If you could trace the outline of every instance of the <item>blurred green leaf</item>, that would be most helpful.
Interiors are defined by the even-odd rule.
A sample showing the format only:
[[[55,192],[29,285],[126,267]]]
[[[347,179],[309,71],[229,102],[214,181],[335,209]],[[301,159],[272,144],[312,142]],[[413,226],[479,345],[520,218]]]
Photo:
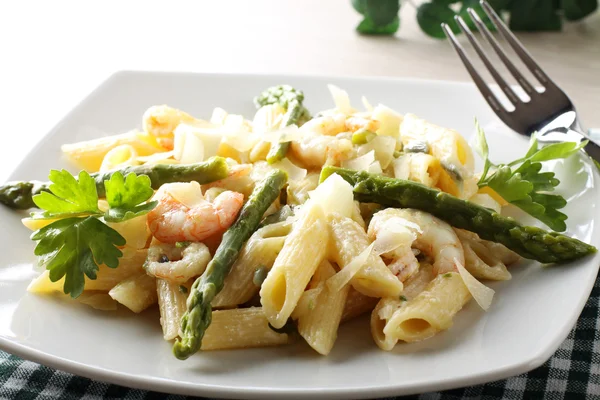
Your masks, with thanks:
[[[558,10],[554,1],[546,0],[513,1],[509,9],[510,15],[509,25],[510,29],[517,31],[557,31],[562,29],[562,22]]]
[[[437,38],[444,38],[445,35],[441,27],[442,22],[448,24],[452,31],[456,33],[460,33],[460,29],[454,18],[456,14],[449,6],[434,2],[425,3],[420,6],[417,11],[417,22],[423,31],[430,36]]]
[[[370,18],[366,17],[359,24],[356,29],[359,33],[369,35],[393,35],[399,29],[400,23],[399,19],[396,15],[396,17],[392,22],[388,24],[383,26],[379,26],[374,23]]]
[[[366,14],[365,13],[366,5],[365,6],[366,0],[351,0],[353,8],[359,13],[362,15]]]
[[[365,17],[370,18],[376,26],[381,27],[386,26],[394,22],[398,17],[398,13],[400,8],[400,4],[399,0],[365,0]]]
[[[561,4],[565,18],[568,20],[579,20],[589,15],[597,10],[598,6],[598,0],[561,0]]]

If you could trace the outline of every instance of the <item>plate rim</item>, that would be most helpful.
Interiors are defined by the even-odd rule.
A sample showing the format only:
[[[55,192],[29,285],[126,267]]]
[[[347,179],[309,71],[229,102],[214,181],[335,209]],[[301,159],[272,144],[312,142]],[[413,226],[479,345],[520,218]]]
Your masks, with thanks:
[[[71,360],[36,349],[0,335],[0,349],[26,360],[34,362],[73,374],[91,379],[138,389],[185,395],[211,396],[221,398],[236,396],[243,398],[277,398],[283,395],[293,396],[299,398],[313,398],[322,395],[332,398],[362,398],[386,396],[408,395],[477,385],[518,375],[532,370],[542,365],[557,351],[577,322],[594,286],[595,279],[588,279],[583,290],[587,295],[581,297],[576,307],[577,312],[569,316],[552,342],[545,348],[525,359],[496,369],[465,377],[441,379],[433,383],[405,383],[374,387],[314,388],[303,388],[235,387],[203,383],[180,382],[170,379],[124,373]],[[88,94],[80,100],[45,134],[34,144],[8,175],[8,181],[12,180],[28,158],[54,136],[69,117],[76,113],[114,81],[136,75],[224,77],[264,77],[285,79],[290,78],[304,78],[334,81],[339,80],[366,81],[388,81],[418,83],[436,85],[440,84],[476,88],[472,82],[400,77],[378,76],[300,74],[278,74],[256,73],[174,71],[164,70],[135,70],[125,69],[116,71],[103,80]],[[597,170],[593,169],[593,179],[596,183],[600,175]],[[591,271],[594,276],[598,275],[600,263]],[[597,235],[593,226],[591,238]]]

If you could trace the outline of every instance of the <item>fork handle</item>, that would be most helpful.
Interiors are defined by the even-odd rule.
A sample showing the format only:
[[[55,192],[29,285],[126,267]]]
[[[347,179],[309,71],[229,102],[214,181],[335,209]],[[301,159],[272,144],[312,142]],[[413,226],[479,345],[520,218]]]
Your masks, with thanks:
[[[582,140],[588,140],[588,144],[584,148],[585,152],[594,160],[596,165],[600,167],[599,162],[600,164],[600,145],[593,140],[589,135],[577,129],[569,129],[567,133],[567,137],[578,137]]]
[[[584,149],[587,154],[594,160],[599,167],[598,163],[600,163],[600,145],[595,142],[586,135],[583,137],[589,140],[589,141],[587,145],[586,145]]]

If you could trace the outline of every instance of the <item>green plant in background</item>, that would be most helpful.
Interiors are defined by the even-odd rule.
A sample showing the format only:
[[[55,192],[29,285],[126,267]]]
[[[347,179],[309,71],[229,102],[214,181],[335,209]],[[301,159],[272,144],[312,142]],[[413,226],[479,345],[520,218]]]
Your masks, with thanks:
[[[562,27],[563,20],[574,21],[580,20],[596,11],[598,7],[598,0],[488,0],[489,4],[497,11],[505,14],[508,18],[509,27],[515,31],[559,31]],[[451,0],[429,0],[417,6],[412,0],[407,1],[417,9],[417,21],[421,29],[428,35],[435,38],[444,38],[444,34],[440,26],[441,22],[448,24],[455,33],[460,33],[460,29],[453,17],[460,15],[472,29],[476,28],[467,13],[469,7],[475,9],[489,28],[493,29],[493,25],[485,15],[478,0],[455,1]],[[353,6],[364,18],[355,29],[362,34],[375,35],[392,35],[397,31],[400,25],[399,12],[402,0],[352,0]]]

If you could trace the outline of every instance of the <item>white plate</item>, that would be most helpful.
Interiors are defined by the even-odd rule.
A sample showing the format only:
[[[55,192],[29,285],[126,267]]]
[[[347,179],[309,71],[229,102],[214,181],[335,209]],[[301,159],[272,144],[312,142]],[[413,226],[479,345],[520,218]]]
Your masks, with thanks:
[[[19,222],[21,215],[0,207],[2,255],[0,266],[0,347],[19,356],[73,373],[96,379],[139,388],[192,395],[245,398],[276,398],[285,395],[296,397],[360,398],[407,394],[476,384],[503,378],[533,369],[549,358],[572,328],[588,297],[600,264],[598,255],[565,266],[544,268],[535,263],[526,263],[513,269],[513,281],[491,284],[497,293],[490,311],[482,312],[473,301],[460,312],[452,329],[424,342],[397,346],[393,352],[382,352],[373,344],[366,319],[354,321],[341,328],[338,341],[330,357],[321,357],[301,343],[287,347],[202,353],[184,362],[172,357],[170,344],[163,341],[156,310],[148,311],[139,316],[124,311],[116,313],[95,311],[86,306],[26,293],[26,287],[32,277],[33,243],[28,239],[29,233]],[[61,160],[59,149],[61,144],[125,131],[141,125],[141,116],[148,106],[165,103],[206,119],[215,105],[233,112],[253,115],[252,98],[264,88],[278,83],[289,83],[305,91],[307,105],[312,110],[330,108],[332,104],[325,85],[332,82],[347,90],[357,107],[363,94],[374,104],[380,102],[403,112],[412,112],[440,125],[455,128],[467,136],[472,135],[474,115],[488,128],[492,159],[499,161],[513,159],[525,152],[527,140],[502,128],[474,87],[468,84],[393,79],[300,77],[124,72],[114,75],[77,107],[48,135],[38,144],[16,170],[10,179],[45,179],[50,168],[69,167]],[[568,196],[569,234],[598,246],[600,242],[597,226],[600,216],[595,210],[599,194],[589,164],[574,159],[561,167],[565,192]]]

